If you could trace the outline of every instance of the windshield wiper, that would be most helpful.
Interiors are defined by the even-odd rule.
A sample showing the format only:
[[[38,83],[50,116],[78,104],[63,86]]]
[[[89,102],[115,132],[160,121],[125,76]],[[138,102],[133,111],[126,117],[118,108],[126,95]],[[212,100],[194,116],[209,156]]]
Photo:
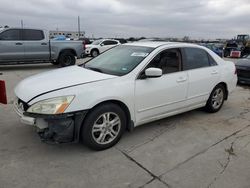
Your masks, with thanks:
[[[103,71],[101,69],[93,67],[85,67],[85,68],[98,72],[103,73]]]

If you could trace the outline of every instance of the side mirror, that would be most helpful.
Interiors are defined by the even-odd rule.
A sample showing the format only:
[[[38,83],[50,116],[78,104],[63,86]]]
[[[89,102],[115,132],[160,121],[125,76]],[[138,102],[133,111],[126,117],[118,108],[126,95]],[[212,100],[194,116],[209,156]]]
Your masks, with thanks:
[[[145,73],[146,77],[151,78],[161,77],[162,75],[162,69],[158,68],[149,68],[145,70]]]
[[[104,43],[101,43],[100,46],[104,46]]]

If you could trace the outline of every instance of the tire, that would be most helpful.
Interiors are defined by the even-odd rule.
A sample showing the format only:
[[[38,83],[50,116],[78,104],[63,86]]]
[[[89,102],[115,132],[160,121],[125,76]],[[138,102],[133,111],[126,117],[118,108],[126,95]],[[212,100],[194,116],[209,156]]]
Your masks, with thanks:
[[[223,106],[226,95],[225,87],[222,85],[220,84],[216,86],[211,93],[209,98],[206,104],[205,109],[208,112],[213,113],[218,112],[221,108]]]
[[[51,61],[51,64],[55,65],[59,65],[59,62],[57,61]]]
[[[59,57],[58,60],[58,65],[59,63],[62,67],[71,66],[69,65],[74,65],[76,61],[75,56],[72,52],[68,51],[64,51],[66,52],[62,52]]]
[[[97,57],[99,55],[99,51],[95,49],[91,51],[91,56],[93,57]]]
[[[82,139],[84,144],[91,149],[96,150],[103,150],[111,147],[117,143],[120,139],[125,130],[126,126],[126,116],[124,112],[118,105],[111,103],[108,103],[95,107],[86,118],[83,124],[83,126],[81,132]],[[109,121],[105,120],[109,119]],[[115,122],[111,123],[115,120]]]

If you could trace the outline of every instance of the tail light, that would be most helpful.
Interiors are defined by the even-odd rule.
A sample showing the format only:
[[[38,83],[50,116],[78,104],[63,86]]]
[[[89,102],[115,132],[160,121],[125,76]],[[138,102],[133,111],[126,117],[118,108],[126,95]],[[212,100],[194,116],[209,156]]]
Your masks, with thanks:
[[[84,40],[83,40],[82,44],[83,46],[83,50],[87,49],[86,48],[86,44]]]

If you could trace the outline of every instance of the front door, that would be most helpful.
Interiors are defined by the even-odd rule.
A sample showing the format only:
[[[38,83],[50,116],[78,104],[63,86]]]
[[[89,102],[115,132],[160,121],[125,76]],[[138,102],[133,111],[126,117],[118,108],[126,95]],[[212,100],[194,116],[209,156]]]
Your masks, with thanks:
[[[20,61],[24,60],[24,45],[22,40],[21,39],[21,30],[19,29],[9,29],[7,30],[6,30],[1,33],[0,34],[0,62],[16,61]]]
[[[150,67],[161,68],[163,72],[163,76],[156,78],[146,78],[143,76],[144,70],[136,81],[135,88],[135,98],[136,120],[137,124],[141,124],[150,121],[158,119],[168,115],[170,115],[182,110],[185,106],[185,102],[187,94],[188,80],[187,72],[182,71],[181,62],[181,53],[179,49],[169,49],[161,52],[149,63],[145,69]]]

